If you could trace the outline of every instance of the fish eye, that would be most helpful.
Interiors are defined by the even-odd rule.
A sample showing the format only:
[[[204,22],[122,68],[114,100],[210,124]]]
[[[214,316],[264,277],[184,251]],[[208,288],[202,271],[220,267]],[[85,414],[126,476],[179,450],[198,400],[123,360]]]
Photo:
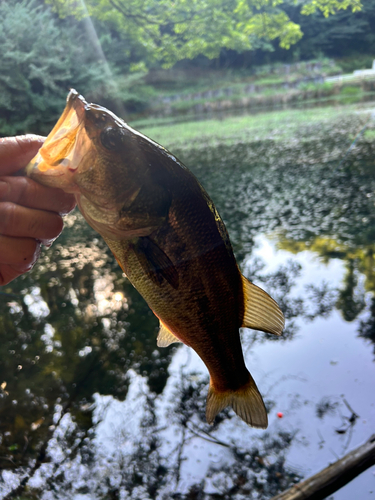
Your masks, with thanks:
[[[108,127],[101,132],[100,137],[101,142],[103,146],[107,149],[112,151],[118,148],[122,145],[124,135],[122,130],[118,128]]]

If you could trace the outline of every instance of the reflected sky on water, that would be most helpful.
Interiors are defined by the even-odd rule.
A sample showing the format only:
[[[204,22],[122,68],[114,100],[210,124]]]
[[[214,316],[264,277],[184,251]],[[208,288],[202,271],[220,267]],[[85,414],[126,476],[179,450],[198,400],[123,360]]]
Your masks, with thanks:
[[[264,397],[271,423],[266,431],[249,428],[229,409],[224,410],[210,427],[204,420],[208,378],[206,367],[194,352],[186,346],[156,347],[158,321],[122,273],[103,241],[88,227],[78,212],[68,215],[63,235],[44,253],[32,272],[0,290],[0,309],[0,465],[3,471],[0,491],[3,498],[157,499],[268,499],[300,479],[313,474],[369,438],[374,429],[375,289],[375,196],[374,143],[363,136],[343,161],[344,154],[368,116],[352,115],[335,126],[322,124],[300,130],[299,136],[279,141],[275,138],[223,146],[195,147],[175,152],[196,174],[215,202],[227,226],[239,264],[245,275],[277,299],[286,315],[286,331],[281,339],[245,329],[241,332],[246,362]],[[374,467],[334,495],[335,500],[372,497],[375,493]]]

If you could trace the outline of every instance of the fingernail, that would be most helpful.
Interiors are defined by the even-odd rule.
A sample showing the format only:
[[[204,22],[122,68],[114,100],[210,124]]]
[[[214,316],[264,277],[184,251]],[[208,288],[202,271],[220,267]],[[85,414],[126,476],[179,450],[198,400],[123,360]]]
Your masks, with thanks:
[[[50,248],[53,243],[54,242],[56,238],[52,238],[54,239],[42,240],[40,242],[46,249]]]
[[[36,250],[35,251],[33,257],[32,264],[33,266],[39,257],[41,252],[41,242],[37,240]]]

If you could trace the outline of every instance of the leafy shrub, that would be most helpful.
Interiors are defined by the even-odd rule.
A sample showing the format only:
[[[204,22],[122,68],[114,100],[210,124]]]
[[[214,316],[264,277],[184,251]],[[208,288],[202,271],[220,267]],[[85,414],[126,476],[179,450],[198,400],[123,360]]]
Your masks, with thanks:
[[[340,94],[341,102],[345,104],[351,104],[357,102],[358,98],[359,98],[363,91],[362,90],[359,86],[348,85],[344,86],[340,89]]]
[[[341,88],[340,93],[345,96],[352,96],[357,95],[361,92],[361,88],[357,86],[345,86]]]
[[[371,69],[374,57],[372,54],[357,54],[354,56],[342,58],[337,61],[340,66],[341,66],[344,73],[350,73],[355,70],[362,69]]]
[[[84,32],[78,23],[71,25],[67,22],[60,22],[56,20],[50,10],[35,0],[25,0],[17,2],[6,0],[0,3],[0,64],[0,135],[9,135],[29,132],[44,133],[49,130],[63,109],[66,96],[70,87],[76,87],[82,93],[90,91],[104,79],[102,65],[95,61],[95,55],[84,37]]]
[[[299,85],[299,89],[303,91],[308,91],[315,92],[326,93],[328,94],[332,92],[334,88],[334,84],[331,82],[325,82],[323,83],[303,83]]]

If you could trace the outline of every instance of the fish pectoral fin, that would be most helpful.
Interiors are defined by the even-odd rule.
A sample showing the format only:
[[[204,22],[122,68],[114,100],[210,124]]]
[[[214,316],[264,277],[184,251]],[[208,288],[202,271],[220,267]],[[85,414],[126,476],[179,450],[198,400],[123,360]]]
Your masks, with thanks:
[[[208,423],[212,424],[217,414],[227,406],[231,406],[237,415],[248,424],[253,427],[264,429],[268,427],[268,419],[266,409],[261,395],[255,383],[249,372],[249,381],[242,387],[235,391],[228,391],[222,392],[215,390],[211,380],[207,398],[206,417]]]
[[[145,272],[154,283],[160,286],[164,279],[175,289],[177,289],[179,285],[179,276],[176,268],[170,259],[162,249],[149,237],[140,237],[136,245],[136,253],[139,261]]]
[[[166,347],[173,343],[180,342],[181,342],[159,319],[160,323],[160,327],[157,339],[157,346],[160,347]]]
[[[241,326],[270,333],[277,335],[281,335],[284,328],[285,322],[284,316],[276,301],[269,296],[266,292],[242,276],[244,303],[244,314]]]

